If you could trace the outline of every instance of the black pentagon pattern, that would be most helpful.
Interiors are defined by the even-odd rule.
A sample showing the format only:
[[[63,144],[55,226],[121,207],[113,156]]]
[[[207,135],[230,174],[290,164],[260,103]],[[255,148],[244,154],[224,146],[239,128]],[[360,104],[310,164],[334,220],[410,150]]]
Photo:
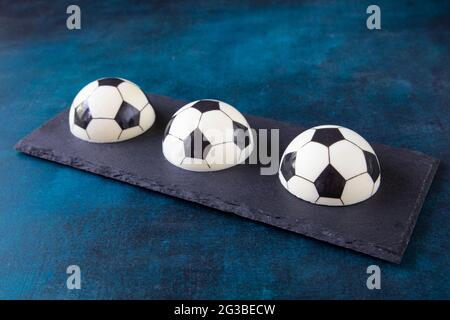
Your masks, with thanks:
[[[328,147],[337,142],[345,139],[342,134],[339,130],[338,128],[324,128],[320,129],[316,129],[316,130],[311,140],[315,142],[320,143]]]
[[[345,185],[346,181],[341,175],[333,166],[329,164],[322,172],[319,176],[314,183],[318,193],[320,197],[335,198],[340,199]]]
[[[285,180],[287,181],[295,175],[295,170],[296,152],[292,152],[285,155],[282,161],[280,170]]]
[[[374,183],[380,175],[380,171],[379,164],[376,157],[373,153],[363,150],[367,166],[367,172],[371,177]]]
[[[123,101],[115,117],[115,120],[123,130],[133,127],[138,126],[139,124],[140,118],[140,114],[139,110],[134,107],[130,104],[124,101]]]
[[[183,141],[184,145],[185,156],[190,158],[203,159],[205,158],[208,150],[209,152],[210,143],[200,130],[197,128]]]
[[[105,78],[98,80],[98,82],[99,86],[111,86],[116,87],[123,82],[124,82],[124,80],[117,78]]]
[[[248,127],[240,123],[233,121],[233,139],[235,144],[242,150],[246,148],[250,143],[250,138],[249,134],[250,134]]]
[[[78,126],[84,129],[86,129],[89,123],[92,119],[92,115],[91,115],[87,101],[85,100],[84,102],[75,108],[74,113],[74,123]]]
[[[208,100],[200,100],[190,107],[196,109],[203,113],[206,112],[216,110],[220,110],[220,106],[218,101]]]

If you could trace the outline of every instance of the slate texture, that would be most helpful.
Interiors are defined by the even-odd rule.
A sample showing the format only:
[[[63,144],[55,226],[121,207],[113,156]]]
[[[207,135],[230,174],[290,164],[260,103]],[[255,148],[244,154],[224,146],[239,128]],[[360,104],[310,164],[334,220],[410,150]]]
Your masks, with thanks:
[[[16,149],[25,153],[141,187],[180,198],[271,225],[396,263],[400,263],[407,246],[426,195],[438,166],[438,160],[418,152],[381,145],[373,145],[379,158],[382,170],[382,184],[377,194],[363,203],[346,207],[329,207],[313,205],[298,199],[287,192],[280,184],[277,175],[267,176],[260,175],[260,165],[241,165],[219,172],[197,173],[179,169],[167,162],[162,155],[161,146],[164,128],[171,116],[185,102],[149,93],[149,99],[154,107],[157,118],[155,125],[146,133],[132,140],[114,144],[91,144],[77,139],[71,135],[68,126],[68,110],[64,111],[17,143]],[[269,119],[247,115],[248,122],[254,129],[267,128],[280,128],[280,154],[293,138],[305,129]]]

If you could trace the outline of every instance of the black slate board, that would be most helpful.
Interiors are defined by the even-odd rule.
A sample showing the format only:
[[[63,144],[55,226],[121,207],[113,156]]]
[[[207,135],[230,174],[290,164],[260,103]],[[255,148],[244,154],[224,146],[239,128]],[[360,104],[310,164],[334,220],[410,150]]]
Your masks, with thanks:
[[[68,125],[68,110],[63,112],[18,142],[15,148],[19,151],[148,189],[184,199],[265,223],[396,263],[400,262],[408,243],[426,195],[438,166],[438,160],[418,152],[381,145],[373,145],[382,166],[382,183],[378,192],[370,199],[362,203],[347,207],[329,207],[313,205],[296,198],[287,192],[279,182],[277,175],[261,176],[259,165],[241,165],[219,172],[196,173],[180,169],[168,163],[162,155],[161,144],[165,125],[171,116],[185,102],[149,93],[149,99],[154,107],[157,117],[155,124],[148,132],[134,139],[116,144],[93,144],[81,141],[71,135]],[[305,129],[268,119],[247,115],[248,123],[254,128],[280,128],[280,154],[291,140]]]

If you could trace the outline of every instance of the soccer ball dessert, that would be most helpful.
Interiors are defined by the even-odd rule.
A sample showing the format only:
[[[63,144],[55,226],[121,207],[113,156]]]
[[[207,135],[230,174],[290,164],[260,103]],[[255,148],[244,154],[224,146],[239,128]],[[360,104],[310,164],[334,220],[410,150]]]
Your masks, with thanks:
[[[290,193],[303,200],[316,204],[332,206],[344,206],[354,204],[366,200],[376,193],[380,185],[381,178],[380,173],[380,167],[377,156],[368,142],[354,131],[343,127],[331,125],[325,125],[312,128],[298,135],[288,146],[283,154],[279,171],[279,178],[282,184]]]
[[[89,142],[104,143],[119,142],[133,138],[147,131],[153,124],[155,120],[155,113],[152,106],[143,92],[136,84],[121,78],[104,78],[92,82],[87,85],[78,93],[73,102],[70,111],[69,120],[71,133],[78,138]]]
[[[250,127],[243,115],[233,107],[221,101],[208,99],[195,101],[184,106],[173,115],[166,128],[162,147],[165,158],[171,163],[181,168],[193,171],[213,171],[225,169],[243,162],[253,152],[254,140]]]

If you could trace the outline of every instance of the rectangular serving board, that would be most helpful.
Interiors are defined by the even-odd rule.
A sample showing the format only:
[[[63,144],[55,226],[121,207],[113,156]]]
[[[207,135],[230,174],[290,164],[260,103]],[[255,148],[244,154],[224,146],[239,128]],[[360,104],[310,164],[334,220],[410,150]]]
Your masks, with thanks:
[[[156,122],[149,131],[138,137],[124,142],[111,144],[95,144],[82,141],[70,134],[67,109],[18,142],[15,147],[18,151],[130,184],[190,201],[257,221],[396,263],[400,263],[409,241],[422,206],[440,161],[419,152],[382,145],[373,145],[382,167],[382,182],[379,191],[370,199],[362,203],[346,207],[330,207],[314,205],[301,200],[288,193],[279,182],[277,175],[260,175],[260,165],[243,164],[223,171],[199,173],[179,169],[165,160],[161,148],[164,129],[170,118],[185,102],[154,94],[147,95],[156,112]],[[280,152],[304,129],[270,119],[247,115],[248,123],[255,129],[280,129]]]

